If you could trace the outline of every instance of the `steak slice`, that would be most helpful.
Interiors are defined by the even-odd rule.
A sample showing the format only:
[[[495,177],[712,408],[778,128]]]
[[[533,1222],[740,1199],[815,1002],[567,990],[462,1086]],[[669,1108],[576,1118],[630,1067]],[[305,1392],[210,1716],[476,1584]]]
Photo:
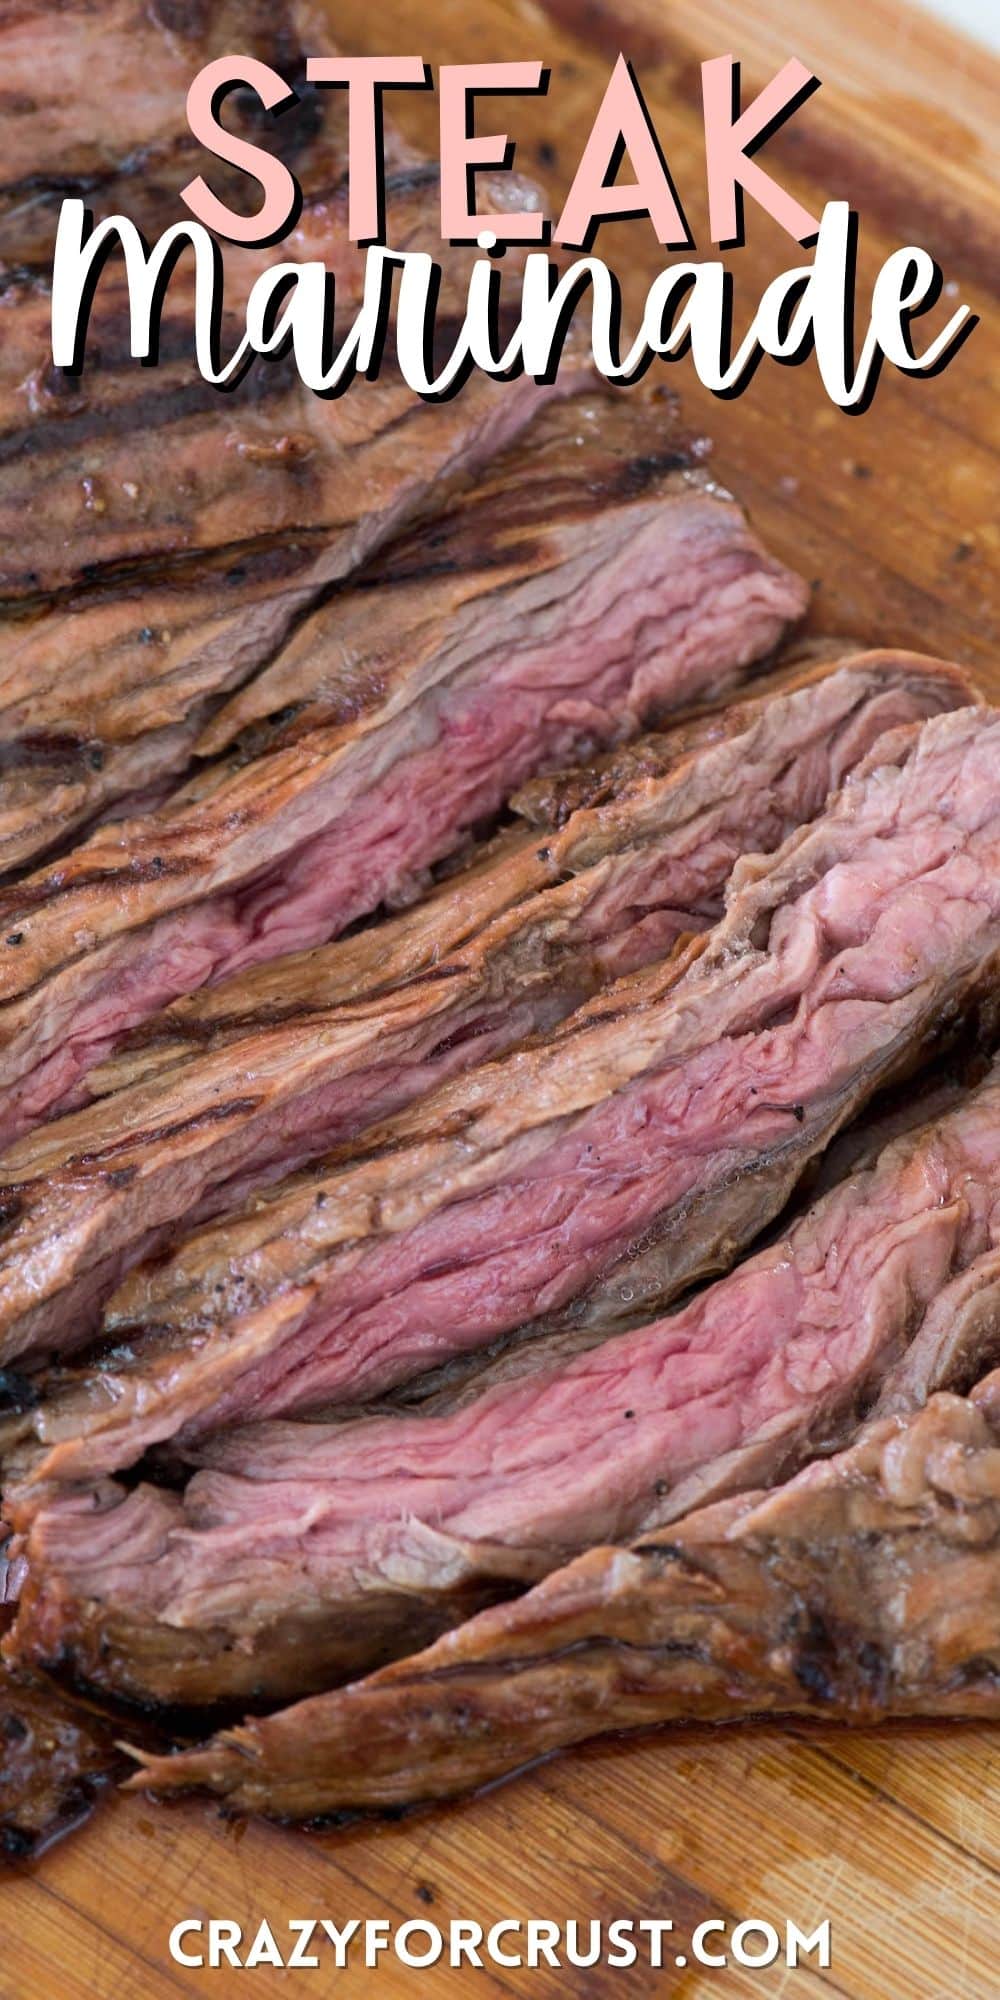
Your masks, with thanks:
[[[120,1070],[125,1086],[20,1141],[0,1164],[0,1212],[7,1217],[0,1282],[0,1362],[34,1347],[79,1345],[97,1322],[101,1303],[132,1261],[186,1215],[203,1217],[263,1180],[298,1167],[452,1074],[551,1026],[608,978],[652,960],[720,916],[725,880],[740,853],[770,850],[815,813],[886,728],[968,701],[969,687],[955,670],[911,655],[873,654],[773,678],[770,693],[610,753],[586,774],[531,786],[520,802],[530,818],[413,911],[302,958],[279,960],[174,1005],[105,1066],[104,1089]],[[567,817],[565,795],[581,801]]]
[[[247,1417],[273,1416],[331,1401],[362,1400],[580,1298],[584,1319],[668,1303],[693,1281],[726,1267],[780,1210],[805,1168],[880,1086],[907,1067],[994,977],[1000,930],[1000,713],[969,708],[887,734],[823,815],[769,858],[747,858],[736,869],[723,922],[679,959],[626,976],[572,1015],[550,1038],[478,1067],[369,1133],[352,1156],[301,1173],[129,1275],[105,1309],[100,1364],[33,1413],[43,1477],[84,1478],[134,1461],[149,1444]]]
[[[230,555],[214,564],[179,565],[153,578],[142,575],[71,598],[66,604],[3,625],[4,652],[0,683],[0,875],[20,869],[57,849],[97,817],[157,807],[181,781],[213,698],[269,657],[286,632],[298,604],[310,599],[310,574],[319,552],[315,538],[304,536],[266,549]]]
[[[196,1787],[216,1792],[233,1809],[290,1818],[401,1808],[469,1791],[590,1736],[670,1721],[716,1721],[776,1713],[868,1725],[888,1717],[934,1716],[983,1720],[1000,1717],[1000,1374],[993,1373],[968,1398],[937,1394],[919,1414],[878,1422],[841,1456],[809,1467],[779,1491],[721,1501],[633,1547],[593,1549],[513,1603],[489,1609],[427,1650],[355,1684],[221,1734],[199,1749],[141,1761],[131,1784],[166,1794]]]
[[[303,76],[305,55],[327,53],[330,42],[321,10],[296,0],[163,0],[102,0],[101,5],[60,5],[55,26],[51,7],[27,4],[6,8],[0,21],[0,73],[3,77],[3,125],[0,137],[0,254],[17,262],[31,258],[43,214],[51,248],[58,202],[69,193],[98,201],[106,212],[120,204],[148,228],[148,184],[175,192],[194,174],[204,170],[220,197],[232,195],[222,163],[207,158],[191,137],[185,110],[188,87],[203,64],[237,50],[277,68],[293,84]],[[292,159],[317,116],[316,100],[274,119],[248,90],[234,94],[223,122],[243,138]]]
[[[160,8],[115,0],[110,11],[74,7],[47,78],[37,78],[37,20],[29,11],[0,26],[0,55],[4,55],[5,148],[0,149],[0,241],[14,255],[0,290],[0,602],[15,603],[87,585],[125,565],[158,563],[316,532],[323,536],[311,566],[315,586],[338,578],[372,545],[391,465],[376,454],[367,507],[358,490],[370,473],[362,451],[394,428],[401,504],[409,486],[421,491],[454,459],[448,437],[498,400],[497,386],[478,377],[464,414],[421,404],[391,363],[362,393],[327,399],[305,388],[290,360],[259,360],[226,395],[201,378],[194,360],[194,254],[183,255],[167,286],[154,374],[131,359],[129,291],[119,259],[102,271],[90,315],[85,367],[73,376],[51,367],[49,279],[27,271],[16,218],[32,237],[63,194],[81,194],[107,213],[117,203],[149,233],[189,215],[175,195],[191,174],[205,171],[214,190],[242,210],[254,199],[252,182],[208,157],[186,130],[185,91],[202,62],[234,45],[250,54],[258,48],[300,89],[306,54],[331,52],[322,10],[306,0],[206,8],[169,0]],[[322,262],[336,285],[336,343],[345,338],[364,293],[367,254],[347,234],[347,94],[307,88],[300,102],[274,118],[249,90],[230,93],[223,121],[293,163],[302,180],[306,206],[281,242],[252,248],[226,243],[218,344],[224,358],[234,352],[245,328],[246,299],[255,279],[272,266]],[[390,132],[384,146],[387,229],[392,248],[441,256],[438,170]],[[441,331],[465,318],[469,275],[476,253],[458,248],[442,257]],[[78,77],[115,71],[115,118],[98,101],[78,123]],[[492,175],[490,205],[529,207],[539,195],[521,176]],[[513,410],[539,399],[530,383],[498,399]],[[36,87],[25,93],[12,80],[30,60],[36,67]],[[421,479],[420,451],[430,454]]]
[[[485,482],[479,503],[458,499],[453,514],[410,539],[367,587],[336,595],[306,621],[293,641],[298,658],[306,648],[325,718],[299,737],[219,759],[158,812],[101,828],[64,858],[0,892],[0,1035],[6,1090],[0,1121],[8,1139],[46,1114],[120,1034],[180,994],[245,966],[327,939],[386,899],[412,893],[413,875],[442,857],[534,772],[634,732],[646,719],[730,683],[774,644],[805,604],[804,586],[762,551],[735,504],[689,467],[689,447],[670,419],[656,459],[641,404],[583,400],[553,407],[518,457]]]
[[[474,378],[460,399],[433,410],[416,398],[390,367],[376,382],[334,404],[312,396],[295,381],[290,365],[267,363],[230,395],[197,379],[191,358],[192,292],[181,266],[172,281],[155,379],[130,361],[125,293],[106,273],[95,304],[86,371],[72,378],[46,364],[50,302],[41,285],[10,284],[0,295],[0,512],[7,500],[18,531],[9,541],[4,659],[0,674],[0,870],[18,869],[109,809],[145,811],[175,786],[188,766],[213,706],[272,656],[296,620],[329,584],[352,570],[423,504],[443,476],[467,473],[512,438],[552,393],[564,394],[580,371],[571,355],[557,391]],[[337,168],[337,185],[320,194],[282,250],[293,261],[321,254],[349,301],[363,280],[360,255],[346,237],[344,174]],[[437,247],[437,178],[422,165],[404,164],[388,176],[396,248]],[[445,266],[442,312],[458,304],[464,264],[460,252]],[[265,254],[229,248],[226,270],[238,276]],[[498,184],[491,190],[502,206],[519,195]],[[37,593],[62,590],[55,604]]]
[[[483,410],[509,409],[512,431],[548,393],[528,378],[504,383],[477,374],[453,401],[430,405],[412,391],[389,355],[379,377],[332,399],[313,393],[300,379],[291,357],[260,358],[227,394],[199,376],[194,356],[193,281],[186,272],[169,292],[155,371],[131,358],[127,291],[121,281],[98,291],[82,374],[68,377],[50,367],[49,302],[41,288],[15,287],[2,318],[7,344],[0,394],[0,607],[47,598],[142,563],[147,568],[317,533],[311,579],[314,588],[336,581],[372,549],[442,472],[461,460],[454,440],[472,435]],[[360,253],[343,236],[344,193],[335,201],[318,200],[281,248],[284,262],[322,261],[334,270],[343,339],[359,305]],[[405,173],[404,200],[397,202],[395,249],[441,247],[437,175]],[[221,350],[234,352],[250,283],[276,251],[227,253]],[[460,249],[446,259],[439,312],[442,335],[462,322],[471,257]],[[501,208],[518,197],[498,188]]]
[[[592,1544],[644,1538],[696,1505],[783,1478],[813,1455],[842,1445],[899,1361],[907,1382],[891,1391],[898,1405],[912,1409],[948,1372],[920,1366],[946,1328],[951,1359],[980,1372],[1000,1347],[1000,1068],[942,1121],[906,1136],[802,1216],[782,1239],[701,1293],[679,1312],[569,1359],[536,1354],[531,1374],[503,1381],[445,1415],[405,1413],[337,1423],[269,1423],[218,1435],[193,1451],[199,1469],[181,1495],[144,1485],[41,1501],[23,1541],[28,1570],[11,1654],[34,1669],[58,1663],[79,1683],[170,1705],[302,1694],[356,1675],[427,1642],[479,1606],[534,1582]]]
[[[116,804],[143,812],[172,786],[188,764],[210,703],[267,659],[320,588],[353,568],[422,502],[439,474],[475,464],[521,427],[544,397],[531,383],[511,389],[476,379],[459,405],[431,413],[390,369],[361,396],[325,404],[300,387],[289,364],[262,364],[234,393],[223,396],[196,375],[192,352],[194,273],[182,259],[166,297],[155,382],[130,359],[128,292],[114,265],[104,271],[92,309],[85,373],[71,378],[46,361],[50,343],[48,284],[20,270],[6,271],[0,296],[0,516],[9,519],[0,589],[9,611],[26,598],[37,615],[8,623],[0,683],[0,870],[22,867]],[[349,310],[362,295],[365,255],[346,235],[346,97],[323,90],[274,120],[247,94],[232,99],[248,132],[295,162],[308,200],[299,224],[279,246],[256,250],[225,247],[228,295],[234,305],[269,263],[322,258]],[[132,148],[132,136],[101,127],[101,158],[117,182],[91,161],[85,181],[47,188],[43,175],[0,206],[0,246],[22,216],[29,234],[64,194],[98,191],[99,206],[123,205],[151,234],[177,215],[176,189],[206,162],[193,142]],[[156,104],[145,103],[151,47],[167,43],[167,72],[180,56],[192,75],[235,11],[172,8],[177,30],[127,0],[101,28],[113,55],[128,126],[133,96],[156,139]],[[390,133],[385,142],[387,212],[396,249],[440,251],[438,173]],[[264,47],[294,82],[308,51],[328,51],[322,19],[299,1],[268,11],[240,9],[240,48]],[[457,251],[443,263],[442,316],[462,310],[470,256]],[[85,11],[66,24],[61,54],[82,75],[94,25]],[[490,202],[529,204],[533,191],[518,177],[492,176]],[[30,48],[35,25],[25,16],[6,30],[14,73]],[[34,90],[33,131],[64,109]],[[224,314],[220,345],[230,353],[240,335],[233,315]],[[161,102],[170,119],[183,121],[184,95],[168,91]],[[233,199],[224,168],[214,161],[209,174],[215,191]],[[38,614],[38,594],[70,591],[89,586]]]
[[[228,94],[220,118],[227,130],[283,160],[297,175],[307,207],[339,158],[344,179],[348,149],[346,91],[315,89],[305,81],[306,56],[332,54],[327,11],[304,0],[279,0],[277,7],[236,0],[206,6],[168,0],[161,8],[135,0],[112,0],[109,5],[61,7],[55,61],[50,16],[22,7],[14,23],[7,8],[0,23],[0,53],[5,81],[4,126],[0,141],[0,273],[10,282],[49,281],[61,205],[67,196],[83,200],[96,223],[122,212],[138,226],[149,245],[177,221],[191,219],[178,194],[190,180],[204,173],[214,193],[238,214],[252,214],[260,201],[258,186],[237,168],[209,154],[193,139],[186,121],[186,95],[193,78],[206,62],[236,50],[276,67],[297,93],[296,102],[274,117],[249,88]],[[112,69],[113,92],[81,108],[79,79]],[[383,135],[387,179],[412,155],[392,129]],[[31,64],[31,87],[11,88],[10,77]],[[38,64],[38,33],[45,36],[46,62]]]
[[[350,480],[338,475],[339,526],[311,528],[306,505],[304,524],[274,541],[162,566],[156,575],[134,572],[4,626],[6,649],[0,688],[0,871],[9,872],[60,846],[98,816],[144,815],[174,792],[191,766],[211,707],[276,653],[294,624],[330,581],[358,567],[427,497],[438,476],[461,474],[503,448],[534,415],[543,396],[531,383],[499,385],[480,379],[430,425],[428,409],[390,380],[370,384],[354,404],[359,417],[352,437],[342,437],[335,454],[352,469]],[[281,426],[272,448],[252,443],[247,463],[285,481],[296,461],[293,434]],[[192,440],[214,479],[225,475],[228,445],[193,427]],[[336,602],[321,621],[335,647]],[[238,427],[226,435],[239,450]],[[311,448],[299,432],[307,460]]]

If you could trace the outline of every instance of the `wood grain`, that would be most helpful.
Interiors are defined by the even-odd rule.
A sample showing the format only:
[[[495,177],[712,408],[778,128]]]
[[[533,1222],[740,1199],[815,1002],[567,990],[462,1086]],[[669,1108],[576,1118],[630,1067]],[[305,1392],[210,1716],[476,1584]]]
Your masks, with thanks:
[[[829,1730],[683,1731],[586,1749],[474,1801],[400,1824],[323,1837],[221,1823],[207,1807],[157,1808],[142,1799],[119,1800],[27,1874],[4,1883],[0,2000],[135,2000],[208,1990],[216,1996],[380,1993],[586,1995],[881,2000],[993,2000],[1000,1907],[1000,1731],[923,1727],[853,1734]],[[433,61],[541,56],[553,66],[549,101],[503,106],[519,136],[519,163],[549,185],[555,206],[563,195],[619,45],[634,57],[703,257],[708,255],[697,63],[730,50],[744,61],[744,88],[756,88],[793,52],[824,78],[823,88],[769,148],[768,159],[809,206],[845,194],[862,211],[862,285],[896,244],[923,241],[982,320],[950,370],[928,384],[885,375],[871,411],[849,420],[826,403],[811,369],[762,368],[746,396],[716,405],[682,363],[670,372],[692,415],[716,439],[715,470],[747,500],[771,544],[815,579],[814,628],[925,647],[970,663],[1000,699],[1000,597],[998,593],[997,94],[1000,66],[898,0],[669,0],[552,0],[548,11],[516,0],[395,0],[377,12],[359,0],[330,1],[337,38],[351,50],[418,53]],[[833,1922],[831,1970],[509,1971],[278,1972],[190,1972],[168,1961],[167,1932],[182,1915],[232,1916],[251,1932],[260,1916],[398,1917],[671,1916],[682,1940],[704,1915]],[[734,260],[739,311],[749,317],[764,282],[790,261],[790,244],[748,205],[748,244]],[[606,229],[598,247],[642,292],[661,257],[644,224]],[[400,99],[409,129],[433,146],[433,105]]]

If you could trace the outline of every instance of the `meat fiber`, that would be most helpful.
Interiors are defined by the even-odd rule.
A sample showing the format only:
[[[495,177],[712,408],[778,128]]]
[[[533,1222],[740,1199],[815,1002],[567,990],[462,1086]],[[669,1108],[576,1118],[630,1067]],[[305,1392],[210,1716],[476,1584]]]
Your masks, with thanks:
[[[1000,1349],[1000,1069],[944,1119],[892,1144],[875,1165],[828,1194],[779,1240],[676,1313],[569,1359],[529,1348],[522,1372],[443,1415],[406,1413],[342,1423],[268,1423],[208,1439],[194,1455],[200,1468],[181,1495],[144,1485],[43,1500],[23,1540],[28,1574],[10,1653],[33,1668],[58,1665],[78,1683],[169,1705],[282,1696],[323,1688],[425,1643],[477,1607],[532,1583],[592,1544],[646,1537],[697,1504],[776,1480],[850,1436],[880,1389],[910,1409],[939,1383],[981,1371]]]
[[[917,1415],[880,1421],[843,1455],[810,1467],[778,1491],[722,1501],[631,1548],[595,1548],[512,1604],[489,1609],[427,1650],[363,1681],[221,1734],[197,1750],[148,1759],[131,1782],[166,1794],[196,1787],[222,1795],[231,1809],[296,1819],[416,1805],[471,1790],[587,1737],[661,1722],[716,1721],[777,1713],[871,1725],[888,1717],[929,1716],[989,1720],[1000,1718],[1000,1375],[994,1373],[968,1398],[939,1394]]]
[[[34,1347],[79,1345],[98,1321],[101,1304],[129,1266],[185,1215],[203,1217],[263,1181],[287,1173],[470,1064],[550,1027],[609,978],[656,958],[720,915],[725,880],[741,852],[772,850],[797,825],[811,818],[886,728],[969,700],[968,686],[955,670],[911,655],[871,654],[772,679],[767,691],[715,715],[609,753],[586,773],[537,782],[519,800],[527,820],[412,911],[309,955],[274,962],[175,1004],[103,1067],[101,1100],[22,1139],[0,1163],[0,1211],[6,1218],[0,1285],[0,1363]]]
[[[378,574],[378,619],[366,588],[335,597],[306,621],[292,642],[300,659],[305,648],[324,719],[287,742],[281,732],[255,755],[222,757],[159,812],[104,827],[62,859],[0,893],[0,1027],[5,1089],[1,1121],[8,1139],[50,1111],[119,1035],[180,994],[246,966],[327,939],[384,900],[410,892],[414,874],[447,853],[532,773],[634,732],[645,719],[729,683],[772,646],[804,603],[804,586],[762,552],[734,504],[688,467],[687,448],[670,421],[656,457],[641,406],[583,402],[555,407],[518,456],[448,518],[415,537]]]
[[[703,946],[616,982],[541,1042],[482,1065],[368,1134],[349,1160],[302,1172],[130,1274],[105,1309],[100,1360],[32,1414],[44,1445],[39,1476],[81,1479],[134,1461],[149,1444],[247,1417],[267,1417],[343,1399],[362,1400],[574,1302],[581,1324],[656,1309],[695,1280],[725,1268],[782,1207],[806,1167],[883,1083],[906,1067],[994,979],[1000,920],[1000,714],[968,708],[889,733],[813,826],[792,836],[773,858],[743,860],[734,875],[726,915]]]

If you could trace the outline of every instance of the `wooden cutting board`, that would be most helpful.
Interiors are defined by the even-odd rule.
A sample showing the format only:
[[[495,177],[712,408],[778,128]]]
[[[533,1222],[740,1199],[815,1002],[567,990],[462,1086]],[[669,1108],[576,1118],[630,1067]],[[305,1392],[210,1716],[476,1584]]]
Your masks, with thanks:
[[[986,2000],[1000,1992],[1000,1730],[921,1727],[857,1733],[770,1727],[696,1731],[590,1747],[470,1802],[395,1826],[320,1837],[223,1823],[201,1804],[163,1810],[140,1798],[116,1801],[28,1873],[3,1882],[0,2000],[134,2000],[206,1991],[215,1996],[378,1992],[516,1994],[795,1996],[795,2000]],[[1000,699],[1000,597],[998,593],[997,116],[1000,64],[896,0],[553,0],[549,14],[524,0],[393,0],[376,11],[361,0],[327,0],[339,42],[353,51],[419,54],[433,61],[543,57],[553,66],[549,100],[502,106],[519,138],[519,164],[564,193],[619,45],[635,60],[702,256],[711,254],[705,218],[698,62],[731,51],[744,61],[744,88],[756,89],[794,52],[825,81],[767,155],[809,208],[846,195],[862,213],[861,287],[892,246],[921,241],[983,319],[950,371],[926,384],[886,374],[870,413],[849,420],[824,400],[812,369],[763,368],[743,398],[714,405],[683,362],[669,376],[717,444],[714,467],[743,496],[773,547],[815,580],[815,629],[922,646],[972,664]],[[182,1916],[230,1916],[251,1934],[264,1914],[279,1928],[291,1917],[555,1918],[672,1917],[678,1952],[701,1917],[832,1920],[831,1970],[552,1970],[290,1971],[186,1971],[168,1959],[167,1933]],[[738,324],[795,249],[748,203],[748,246],[735,257]],[[605,232],[600,252],[644,286],[660,260],[650,232],[637,221]],[[397,98],[415,135],[434,145],[433,108]]]

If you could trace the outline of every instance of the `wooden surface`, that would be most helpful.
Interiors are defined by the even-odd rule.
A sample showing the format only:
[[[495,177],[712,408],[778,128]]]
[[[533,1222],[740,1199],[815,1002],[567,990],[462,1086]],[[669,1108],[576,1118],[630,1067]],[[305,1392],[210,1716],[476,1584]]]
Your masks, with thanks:
[[[377,1991],[559,1994],[795,1996],[795,2000],[986,2000],[1000,1992],[1000,1731],[914,1728],[859,1734],[768,1727],[593,1746],[467,1804],[392,1827],[321,1837],[223,1825],[206,1806],[160,1809],[139,1798],[116,1802],[24,1876],[3,1884],[0,2000],[124,2000],[208,1991],[217,1996]],[[392,0],[386,8],[330,0],[338,39],[350,49],[420,54],[433,61],[538,56],[553,65],[549,102],[503,105],[521,139],[518,162],[563,194],[617,47],[634,57],[702,255],[712,255],[705,230],[698,61],[730,50],[744,60],[744,85],[756,88],[793,52],[818,71],[825,84],[766,156],[811,207],[845,195],[863,212],[861,283],[896,243],[923,241],[983,319],[950,371],[929,384],[886,375],[870,413],[848,420],[825,402],[812,369],[762,369],[745,397],[714,405],[683,363],[669,375],[716,443],[715,469],[742,495],[775,548],[816,580],[815,627],[924,646],[974,664],[1000,698],[997,568],[997,63],[898,0],[731,0],[553,0],[549,13],[520,0]],[[167,1931],[183,1915],[232,1917],[246,1926],[316,1915],[436,1918],[672,1916],[678,1941],[705,1915],[833,1922],[830,1971],[552,1971],[314,1971],[194,1972],[169,1963]],[[748,203],[748,246],[735,257],[738,324],[751,313],[765,278],[795,259],[795,248]],[[602,233],[600,253],[646,282],[660,259],[649,230],[637,221]],[[428,106],[406,100],[406,123],[426,139]]]

